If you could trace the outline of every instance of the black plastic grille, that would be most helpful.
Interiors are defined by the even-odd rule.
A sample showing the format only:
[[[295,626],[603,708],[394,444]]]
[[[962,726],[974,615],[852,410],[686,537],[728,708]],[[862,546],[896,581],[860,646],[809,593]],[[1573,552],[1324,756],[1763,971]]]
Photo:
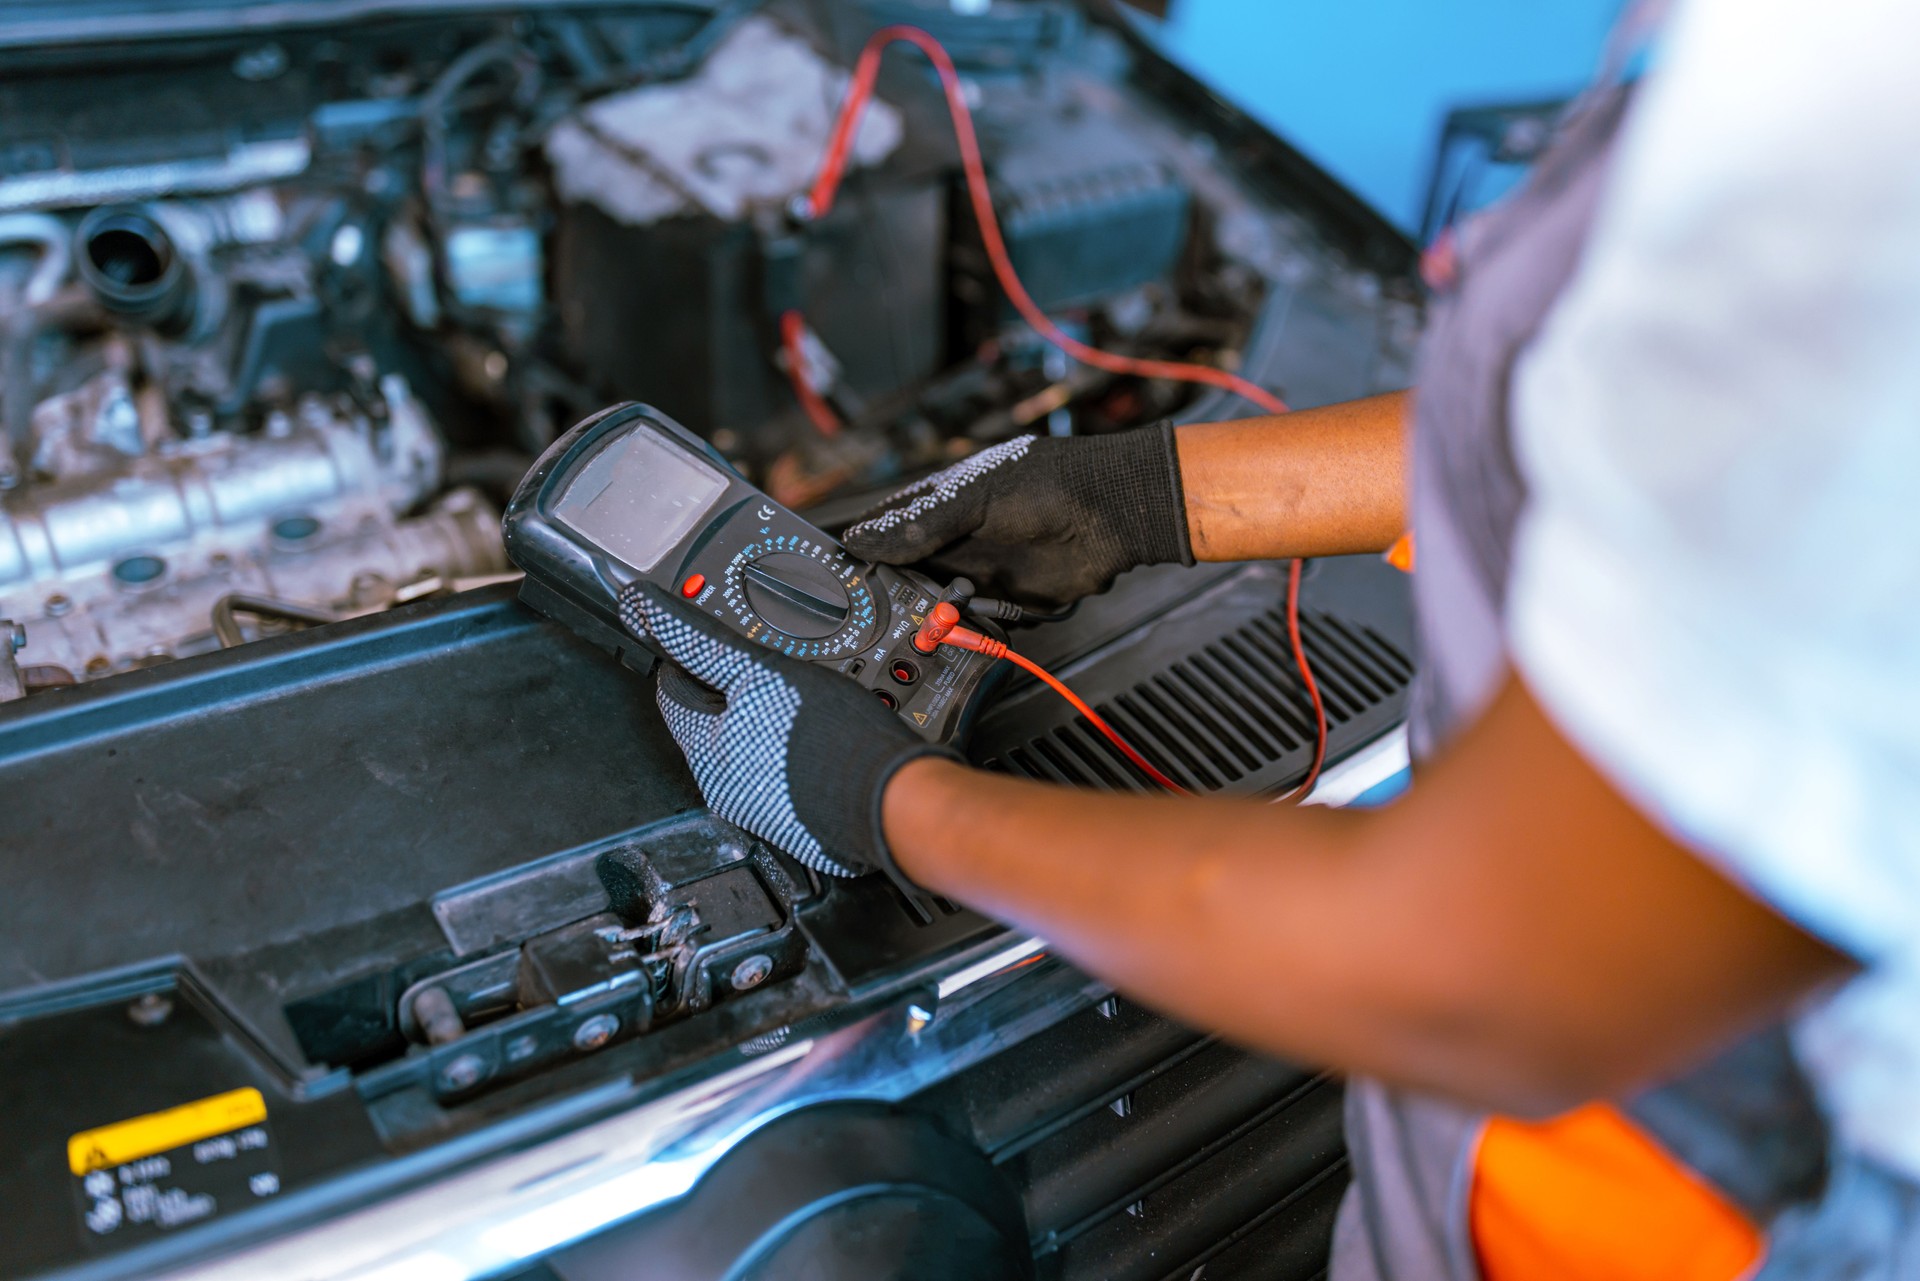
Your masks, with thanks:
[[[1292,657],[1284,610],[1276,609],[1257,615],[1096,704],[1095,709],[1162,770],[1191,791],[1273,787],[1297,757],[1301,770],[1314,738],[1312,706]],[[1414,667],[1406,654],[1371,627],[1327,612],[1302,611],[1302,639],[1334,733],[1399,700],[1411,682]],[[995,753],[984,764],[1031,778],[1113,790],[1157,791],[1156,786],[1079,715]]]
[[[1197,1035],[1117,995],[923,1093],[913,1101],[986,1153],[1022,1198],[1039,1278],[1054,1281],[1300,1281],[1324,1276],[1336,1208],[1348,1175],[1341,1129],[1341,1087],[1322,1076]]]

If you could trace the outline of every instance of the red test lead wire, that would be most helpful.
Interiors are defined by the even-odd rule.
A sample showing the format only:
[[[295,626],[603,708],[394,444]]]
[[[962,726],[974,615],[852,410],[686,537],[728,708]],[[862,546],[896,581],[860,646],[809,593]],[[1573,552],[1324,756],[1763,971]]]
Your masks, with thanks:
[[[1186,794],[1187,790],[1155,767],[1070,688],[1033,661],[1016,652],[1005,643],[958,625],[961,614],[953,604],[942,602],[931,611],[913,639],[913,646],[919,653],[932,654],[942,643],[1012,662],[1042,681],[1072,705],[1088,722],[1149,778],[1170,792]],[[1325,713],[1319,689],[1304,663],[1298,620],[1299,561],[1289,581],[1289,638],[1304,676],[1304,686],[1311,699],[1316,718],[1324,725]],[[1295,790],[1279,800],[1303,798],[1310,793],[1324,763],[1325,737],[1321,735],[1307,775]]]
[[[1310,699],[1316,725],[1316,738],[1314,752],[1308,772],[1299,786],[1282,800],[1290,799],[1297,803],[1304,801],[1310,794],[1324,766],[1328,743],[1328,720],[1321,692],[1306,657],[1300,623],[1299,601],[1304,561],[1297,558],[1290,563],[1286,608],[1286,623],[1292,654],[1304,688]]]
[[[848,95],[842,106],[819,174],[806,199],[807,217],[817,220],[829,213],[843,179],[859,121],[873,95],[882,53],[893,42],[913,44],[931,61],[941,81],[959,149],[970,199],[990,264],[1003,291],[1025,321],[1051,343],[1081,363],[1116,374],[1197,383],[1225,389],[1274,414],[1287,412],[1286,404],[1265,389],[1226,370],[1198,364],[1129,357],[1091,347],[1066,334],[1036,305],[1015,271],[993,205],[985,167],[960,77],[947,51],[928,32],[905,24],[882,28],[869,39],[857,61]]]
[[[1036,663],[1011,649],[1004,643],[969,629],[948,624],[935,643],[948,645],[984,654],[991,658],[1010,661],[1046,684],[1064,699],[1137,768],[1155,783],[1173,794],[1188,794],[1187,790],[1157,768],[1129,743],[1097,712],[1062,682]],[[933,646],[921,646],[917,635],[915,646],[928,653]],[[922,627],[923,636],[934,623],[931,616],[928,625]]]
[[[808,376],[804,349],[805,323],[800,311],[788,310],[779,317],[780,337],[788,376],[796,397],[810,421],[823,437],[832,438],[840,433],[840,423],[833,410],[814,388]]]
[[[985,249],[998,283],[1023,319],[1046,340],[1081,363],[1116,374],[1196,383],[1225,389],[1274,414],[1287,413],[1287,405],[1263,388],[1228,371],[1204,365],[1129,357],[1096,349],[1066,334],[1037,306],[1017,275],[994,209],[983,159],[958,71],[944,47],[928,32],[905,24],[882,28],[868,40],[857,61],[847,97],[842,105],[819,173],[805,201],[807,218],[818,219],[829,213],[844,178],[858,124],[873,95],[883,51],[895,42],[912,44],[931,61],[940,79],[961,157],[968,193]],[[1316,733],[1315,752],[1306,779],[1289,797],[1304,800],[1319,777],[1327,753],[1329,728],[1321,694],[1308,662],[1300,634],[1299,596],[1302,562],[1296,559],[1290,568],[1287,619],[1294,660],[1315,713]],[[796,311],[781,316],[782,339],[795,392],[810,420],[826,437],[838,434],[839,420],[807,380],[800,349],[804,323]],[[1090,721],[1156,778],[1166,781],[1100,720],[1088,713]],[[1050,675],[1033,670],[1081,707],[1085,707]],[[1027,661],[1009,653],[1008,657],[1026,667]]]
[[[1045,683],[1070,704],[1140,770],[1160,786],[1173,793],[1186,794],[1187,790],[1156,768],[1087,704],[1062,682],[1037,664],[1008,648],[1001,656]]]

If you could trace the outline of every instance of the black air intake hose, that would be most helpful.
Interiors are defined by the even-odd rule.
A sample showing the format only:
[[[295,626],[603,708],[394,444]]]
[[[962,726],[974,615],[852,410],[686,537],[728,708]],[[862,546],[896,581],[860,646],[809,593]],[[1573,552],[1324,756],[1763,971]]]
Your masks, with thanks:
[[[150,214],[135,206],[107,206],[91,211],[76,230],[75,257],[81,277],[109,312],[164,333],[177,334],[189,328],[195,312],[194,283],[188,265],[165,228]]]

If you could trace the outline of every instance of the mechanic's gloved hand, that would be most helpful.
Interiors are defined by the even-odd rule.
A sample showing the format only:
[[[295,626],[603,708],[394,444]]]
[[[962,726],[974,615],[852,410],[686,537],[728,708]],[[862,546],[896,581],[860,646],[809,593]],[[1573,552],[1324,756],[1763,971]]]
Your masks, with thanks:
[[[1022,437],[983,451],[905,489],[843,533],[841,542],[856,556],[879,563],[904,564],[925,560],[939,576],[970,578],[982,596],[1012,600],[1026,606],[1057,607],[1109,588],[1119,573],[1143,564],[1193,563],[1173,428],[1166,422],[1113,435],[1081,437]]]
[[[658,675],[657,702],[712,811],[827,875],[854,876],[881,869],[900,879],[886,847],[881,824],[881,793],[893,773],[908,761],[931,754],[958,758],[955,752],[920,738],[870,692],[826,668],[787,658],[744,638],[651,585],[635,585],[622,594],[618,612],[625,627],[667,657]]]

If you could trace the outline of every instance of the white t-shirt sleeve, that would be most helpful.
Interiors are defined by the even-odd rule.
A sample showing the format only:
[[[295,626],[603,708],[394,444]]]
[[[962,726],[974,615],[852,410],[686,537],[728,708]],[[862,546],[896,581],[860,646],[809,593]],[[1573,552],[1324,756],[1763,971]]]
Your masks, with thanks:
[[[1634,110],[1581,271],[1514,374],[1515,443],[1531,495],[1519,529],[1509,607],[1513,661],[1550,716],[1644,810],[1785,915],[1867,963],[1920,973],[1920,73],[1920,7],[1907,0],[1688,0],[1677,12]]]

